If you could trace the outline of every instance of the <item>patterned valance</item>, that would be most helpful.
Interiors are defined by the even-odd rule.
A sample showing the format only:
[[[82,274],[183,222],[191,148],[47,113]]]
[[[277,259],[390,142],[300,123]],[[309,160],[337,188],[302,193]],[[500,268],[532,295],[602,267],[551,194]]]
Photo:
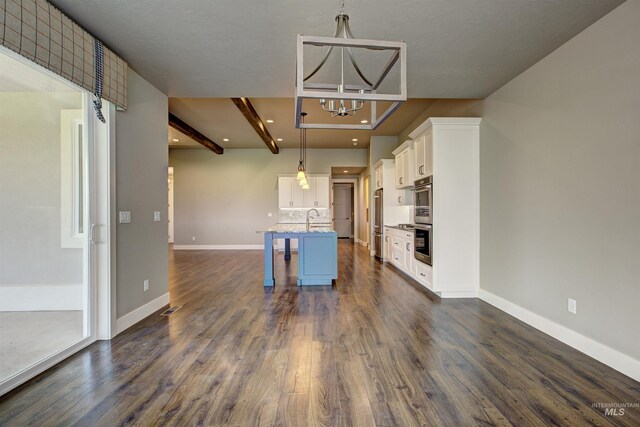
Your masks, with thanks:
[[[98,93],[99,81],[99,73],[96,68],[97,45],[101,46],[103,53],[102,98],[113,103],[123,109],[127,108],[127,63],[110,50],[99,43],[95,43],[96,39],[68,17],[45,0],[0,0],[0,44],[12,50],[93,93]]]

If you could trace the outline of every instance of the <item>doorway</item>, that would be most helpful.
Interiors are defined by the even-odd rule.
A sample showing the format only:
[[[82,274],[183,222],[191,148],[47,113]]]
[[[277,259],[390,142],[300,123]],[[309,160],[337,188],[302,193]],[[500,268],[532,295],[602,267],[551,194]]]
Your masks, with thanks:
[[[354,183],[334,183],[333,190],[333,216],[334,228],[337,234],[338,238],[354,238]]]

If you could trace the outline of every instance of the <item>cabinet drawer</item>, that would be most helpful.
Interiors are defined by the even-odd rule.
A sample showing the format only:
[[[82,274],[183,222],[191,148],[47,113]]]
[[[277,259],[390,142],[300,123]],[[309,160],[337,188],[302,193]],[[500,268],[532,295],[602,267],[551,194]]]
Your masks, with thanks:
[[[424,285],[429,289],[433,289],[432,280],[432,275],[433,271],[432,267],[420,261],[415,260],[415,277],[417,281]]]
[[[406,262],[406,258],[405,251],[401,248],[394,246],[393,245],[391,252],[391,262],[397,266],[399,268],[404,270],[405,268]]]

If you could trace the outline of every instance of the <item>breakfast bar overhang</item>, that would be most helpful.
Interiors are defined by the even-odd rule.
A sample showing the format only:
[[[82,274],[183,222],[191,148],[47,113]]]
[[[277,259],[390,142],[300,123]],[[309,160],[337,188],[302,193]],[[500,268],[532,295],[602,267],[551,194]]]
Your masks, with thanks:
[[[309,285],[331,285],[337,277],[337,233],[329,227],[313,227],[308,229],[303,225],[293,224],[289,225],[280,224],[264,232],[264,286],[275,286],[273,243],[275,239],[298,239],[298,286]]]

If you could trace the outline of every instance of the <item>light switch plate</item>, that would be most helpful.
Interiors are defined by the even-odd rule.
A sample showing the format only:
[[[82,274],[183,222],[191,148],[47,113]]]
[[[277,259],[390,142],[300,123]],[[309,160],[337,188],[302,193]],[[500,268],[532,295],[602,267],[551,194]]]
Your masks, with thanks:
[[[129,211],[120,211],[119,214],[119,222],[120,224],[131,223],[131,212]]]
[[[573,314],[576,314],[577,310],[577,304],[576,300],[569,298],[568,301],[568,311]]]
[[[154,211],[154,222],[160,222],[161,220],[161,215],[160,211]]]
[[[268,217],[272,217],[272,213],[270,211],[267,215]]]

